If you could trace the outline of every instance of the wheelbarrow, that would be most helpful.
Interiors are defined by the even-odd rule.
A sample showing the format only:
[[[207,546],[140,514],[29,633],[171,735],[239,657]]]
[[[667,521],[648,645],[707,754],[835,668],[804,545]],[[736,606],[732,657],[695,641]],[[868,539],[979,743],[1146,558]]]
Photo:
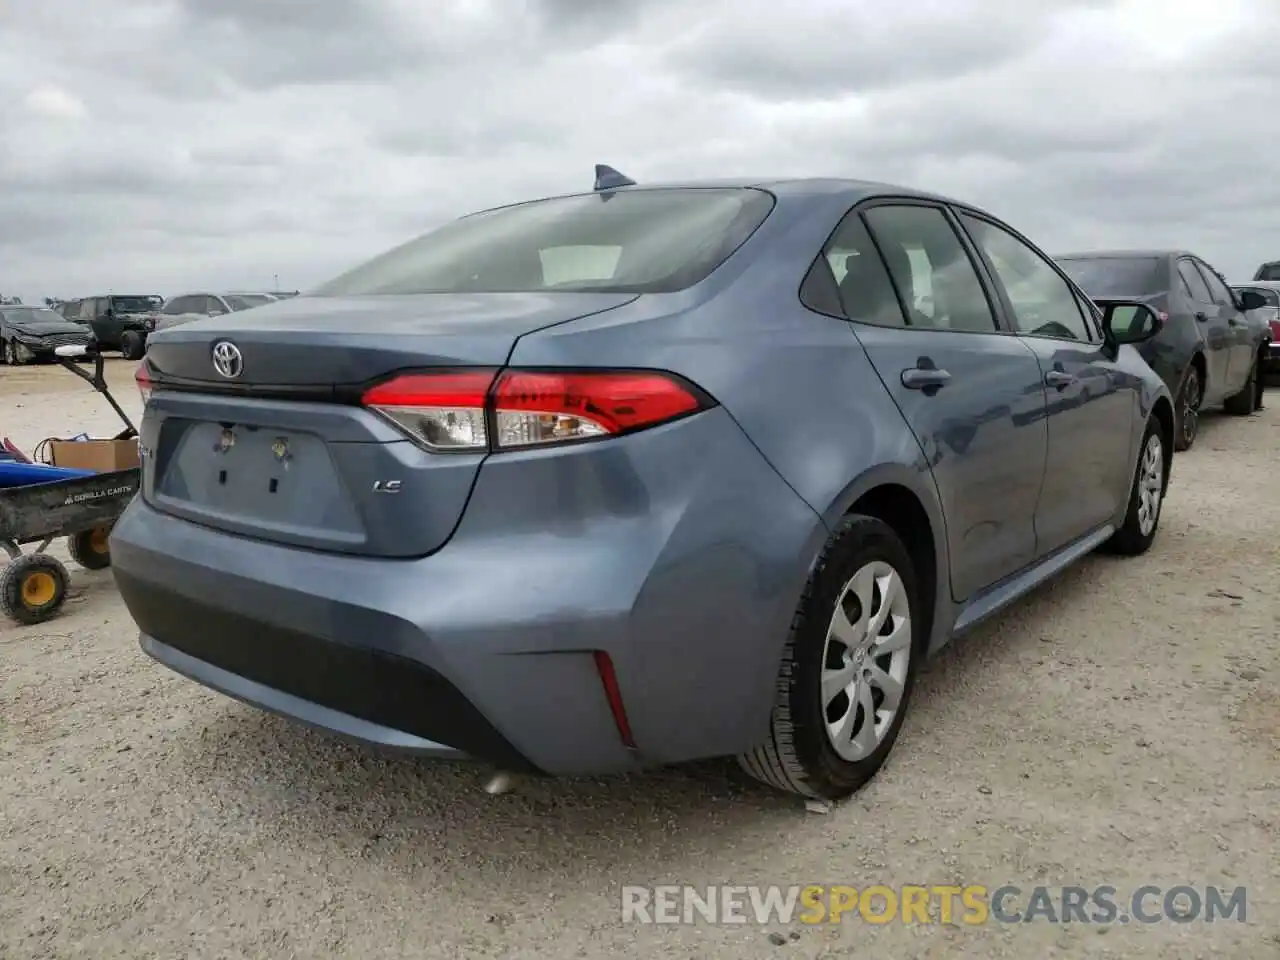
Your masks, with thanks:
[[[139,467],[103,472],[5,460],[0,461],[0,546],[9,558],[0,575],[0,611],[20,624],[38,624],[56,615],[65,603],[70,583],[69,573],[60,560],[44,551],[57,538],[66,537],[71,558],[84,569],[97,570],[110,566],[109,531],[140,488],[141,474]],[[95,350],[76,345],[56,348],[56,359],[102,393],[127,427],[116,439],[136,438],[136,429],[110,393],[104,377],[102,356]],[[94,357],[94,373],[90,375],[75,365],[75,359]],[[22,546],[35,544],[35,550],[24,554]]]

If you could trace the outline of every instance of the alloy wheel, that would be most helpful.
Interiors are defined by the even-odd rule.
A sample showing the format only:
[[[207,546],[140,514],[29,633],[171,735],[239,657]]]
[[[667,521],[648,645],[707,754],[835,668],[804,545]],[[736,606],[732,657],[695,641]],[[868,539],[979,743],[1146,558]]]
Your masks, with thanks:
[[[1180,428],[1184,445],[1190,446],[1198,434],[1198,414],[1202,396],[1199,374],[1194,366],[1189,370],[1182,394],[1182,403],[1180,413]]]
[[[845,761],[856,762],[873,754],[891,728],[902,701],[910,661],[913,631],[909,598],[900,574],[889,563],[874,560],[862,567],[845,583],[828,628],[821,675],[821,701],[829,740],[836,753]]]
[[[1164,469],[1162,445],[1159,436],[1152,433],[1145,444],[1138,473],[1138,523],[1141,534],[1145,537],[1151,536],[1157,523],[1163,495],[1163,481]]]

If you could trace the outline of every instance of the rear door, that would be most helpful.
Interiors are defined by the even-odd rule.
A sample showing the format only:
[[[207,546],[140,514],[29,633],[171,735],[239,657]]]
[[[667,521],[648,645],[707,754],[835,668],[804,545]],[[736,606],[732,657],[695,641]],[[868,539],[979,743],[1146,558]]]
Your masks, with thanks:
[[[1229,325],[1218,304],[1214,300],[1202,273],[1190,258],[1181,256],[1176,264],[1185,294],[1191,302],[1197,327],[1204,338],[1206,352],[1207,382],[1204,386],[1204,403],[1212,403],[1219,401],[1230,392],[1229,370],[1231,347],[1231,334]]]
[[[949,213],[939,205],[902,200],[883,200],[847,215],[826,251],[839,284],[845,311],[877,372],[918,441],[932,470],[945,515],[953,598],[963,601],[1032,562],[1035,550],[1034,514],[1046,457],[1045,398],[1036,357],[1016,338],[999,331],[993,306]]]
[[[982,256],[1003,297],[1006,311],[1024,342],[1037,356],[1047,392],[1048,448],[1044,482],[1036,510],[1037,553],[1042,557],[1097,529],[1115,516],[1129,491],[1132,443],[1138,384],[1120,373],[1115,362],[1107,355],[1091,309],[1086,315],[1072,285],[1053,262],[1005,225],[964,210],[959,217]]]
[[[1245,314],[1237,305],[1235,296],[1218,274],[1204,261],[1196,259],[1194,263],[1204,278],[1214,302],[1227,325],[1227,337],[1230,359],[1227,373],[1231,383],[1226,392],[1233,394],[1243,389],[1252,367],[1255,350],[1252,329]]]

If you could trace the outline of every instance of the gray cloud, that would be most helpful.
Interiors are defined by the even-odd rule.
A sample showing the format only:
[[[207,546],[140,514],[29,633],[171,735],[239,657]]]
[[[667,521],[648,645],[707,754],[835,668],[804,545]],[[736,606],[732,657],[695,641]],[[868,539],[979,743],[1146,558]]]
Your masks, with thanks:
[[[1050,249],[1166,244],[1194,248],[1232,275],[1280,255],[1279,189],[1266,114],[1280,75],[1280,6],[1266,0],[1220,0],[1209,10],[1190,0],[1082,0],[1040,5],[1010,0],[924,0],[894,5],[863,0],[803,0],[784,6],[757,0],[610,2],[470,0],[425,4],[411,0],[118,0],[110,4],[46,0],[0,7],[0,290],[34,298],[124,287],[164,291],[203,286],[309,285],[454,216],[480,207],[589,186],[593,163],[610,162],[641,181],[717,175],[846,175],[921,186],[983,204]]]

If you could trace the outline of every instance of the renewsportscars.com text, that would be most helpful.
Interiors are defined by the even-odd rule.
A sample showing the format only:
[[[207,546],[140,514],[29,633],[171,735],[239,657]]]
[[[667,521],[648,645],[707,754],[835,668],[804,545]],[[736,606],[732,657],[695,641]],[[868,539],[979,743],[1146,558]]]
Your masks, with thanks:
[[[653,887],[629,886],[622,888],[622,921],[631,923],[658,924],[730,923],[783,924],[832,924],[855,920],[873,924],[899,923],[908,924],[957,923],[969,925],[1031,923],[1125,924],[1247,922],[1247,888],[1142,885],[1127,894],[1110,885],[1021,888],[1012,884],[992,888],[982,885],[872,885],[860,888],[846,885],[768,886],[727,885],[702,887],[666,885]]]

